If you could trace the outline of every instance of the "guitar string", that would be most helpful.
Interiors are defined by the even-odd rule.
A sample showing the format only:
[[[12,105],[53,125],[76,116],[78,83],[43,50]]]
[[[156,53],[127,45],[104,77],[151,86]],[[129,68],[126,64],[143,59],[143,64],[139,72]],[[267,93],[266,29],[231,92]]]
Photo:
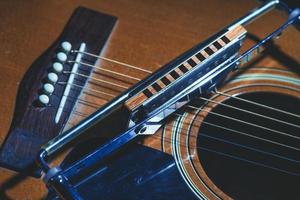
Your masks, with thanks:
[[[299,163],[300,161],[284,156],[270,152],[255,148],[247,146],[248,145],[243,145],[235,143],[218,138],[212,138],[215,140],[226,142],[232,145],[238,146],[253,151],[262,153],[268,155],[272,156],[285,160],[292,162]],[[265,164],[253,161],[248,162],[250,160],[236,156],[228,154],[225,154],[228,156],[234,159],[245,161],[249,163],[253,163],[252,164],[264,167],[278,171],[290,174],[290,175],[294,175],[299,176],[299,174],[294,173],[287,170],[282,169],[266,165]],[[172,125],[165,125],[166,128],[170,127],[174,128],[174,126]],[[216,153],[218,151],[214,151],[216,150],[206,148],[207,151],[208,149],[209,150]],[[154,137],[159,137],[157,138],[161,139],[161,137],[157,135],[154,135]],[[202,149],[204,148],[198,147],[196,148],[204,150],[206,149]],[[188,130],[181,127],[180,129],[184,130]],[[202,132],[200,135],[204,136]],[[213,137],[211,136],[206,136],[211,138]],[[177,143],[180,145],[183,145],[179,143]],[[220,152],[223,154],[224,154],[224,152]],[[166,141],[166,138],[163,139]],[[181,114],[180,116],[182,116]],[[285,145],[284,146],[285,148]]]
[[[245,110],[231,106],[229,107],[234,108],[235,108],[242,111],[250,113],[246,110]],[[276,129],[275,132],[285,135],[291,136],[292,135],[290,135],[285,133],[280,132],[279,133]],[[239,121],[239,120],[234,118],[231,120]],[[268,128],[263,127],[259,126],[261,128],[266,129],[268,130]],[[94,106],[86,105],[92,107],[95,109],[96,109]],[[269,129],[270,130],[274,132],[274,131],[275,130]],[[201,98],[207,100],[209,99],[203,98]],[[248,123],[243,121],[242,121],[244,123]],[[251,111],[250,114],[253,114]],[[257,126],[257,125],[254,124],[255,125],[253,126]],[[254,125],[252,124],[250,124],[250,125]],[[292,136],[292,137],[296,137],[294,136]],[[227,104],[222,104],[225,105]],[[216,113],[211,113],[214,114]],[[215,102],[214,100],[213,102]],[[76,114],[75,112],[74,114]],[[258,114],[257,112],[256,114]],[[223,115],[222,117],[224,117]],[[231,119],[230,117],[229,119]]]
[[[238,134],[260,140],[266,142],[283,147],[298,151],[300,151],[300,149],[296,147],[285,144],[271,140],[257,136],[241,131],[233,129],[219,125],[212,123],[204,121],[196,120],[194,121],[206,124],[210,126],[216,127],[220,129],[225,130]],[[87,117],[88,115],[89,114],[82,113],[79,111],[75,110],[77,113],[83,117]],[[177,116],[180,117],[184,116],[182,114],[174,113],[172,114]],[[199,109],[198,107],[197,109]]]
[[[205,98],[203,97],[198,97],[201,99],[206,101],[215,103],[215,104],[224,106],[230,108],[240,111],[245,112],[249,114],[255,115],[263,118],[275,121],[281,123],[291,126],[293,126],[297,128],[300,128],[300,125],[295,124],[281,120],[280,120],[276,118],[271,117],[254,112],[244,109],[239,108],[234,106],[232,106],[228,104],[212,100],[212,99]]]
[[[274,153],[259,149],[245,145],[240,144],[227,140],[207,135],[207,134],[202,133],[198,134],[203,137],[207,137],[217,141],[224,142],[228,144],[240,147],[246,149],[264,154],[275,157],[295,163],[299,164],[300,162],[300,161],[284,156]],[[300,174],[296,173],[286,170],[270,166],[259,162],[253,161],[231,154],[227,154],[223,152],[219,152],[215,150],[198,146],[195,147],[198,149],[200,149],[223,155],[229,157],[233,159],[247,162],[258,166],[267,168],[272,169],[276,171],[283,172],[292,175],[299,176]],[[183,143],[181,143],[163,136],[164,141],[171,143],[174,143],[184,147],[188,147]],[[163,127],[168,128],[174,128],[174,125],[166,125]],[[156,138],[161,139],[161,136],[155,134],[151,136]],[[188,131],[190,130],[180,127],[181,130],[185,130]],[[69,122],[68,122],[68,123],[73,126],[76,125]],[[192,137],[197,137],[195,136],[189,136]],[[185,134],[183,135],[187,135],[189,134]],[[194,132],[189,132],[192,133]]]
[[[274,118],[254,112],[243,109],[233,106],[223,103],[212,100],[202,97],[199,98],[201,99],[221,105],[228,107],[250,114],[266,118],[267,119],[282,123],[287,125],[297,127],[295,128],[300,128],[300,126],[299,125],[288,122]],[[241,120],[224,115],[219,114],[212,111],[206,111],[209,112],[212,114],[217,115],[221,117],[241,122],[245,124],[257,127],[263,129],[273,132],[283,135],[291,137],[298,139],[300,139],[300,137],[296,136],[280,131],[270,128],[252,123],[251,123]],[[194,108],[190,106],[189,106],[187,107]],[[196,109],[195,106],[194,109]]]
[[[84,105],[94,108],[96,110],[100,108],[100,107],[104,105],[105,104],[98,104],[94,102],[83,99],[79,97],[69,96],[71,95],[63,95],[65,94],[61,95],[67,97],[66,101],[77,101],[82,104],[85,103]],[[92,89],[86,89],[86,91],[84,91],[85,96],[86,95],[95,97],[94,94],[91,94],[87,92],[89,91],[93,92],[98,92],[100,91],[95,91]],[[112,95],[107,93],[101,92],[101,94],[105,94],[112,97],[115,97],[115,95]],[[69,83],[63,82],[58,82],[57,84],[65,85]],[[73,84],[71,85],[81,88],[83,88],[84,87],[79,85]],[[108,101],[112,99],[105,99],[102,97],[101,97],[102,100],[107,102]],[[50,105],[46,107],[51,107],[56,108],[55,106]],[[58,97],[59,96],[55,94],[52,96],[54,96]],[[100,97],[97,96],[96,98],[100,99]],[[66,110],[65,112],[67,112]]]
[[[79,104],[80,103],[85,103],[85,105],[91,107],[95,109],[95,110],[104,105],[102,103],[102,105],[94,103],[94,102],[89,101],[85,99],[77,98]],[[71,99],[67,99],[67,101],[73,101]],[[63,95],[61,96],[66,96],[67,98],[67,95]]]
[[[80,62],[69,60],[65,62],[72,63],[76,63],[93,68],[107,72],[113,74],[120,76],[137,81],[140,81],[141,79],[110,70],[94,65],[89,64],[84,62]],[[76,50],[72,50],[72,52],[75,52],[84,54],[92,56],[111,62],[121,65],[148,73],[152,73],[153,72],[149,70],[145,70],[132,65],[115,60],[107,58],[101,56],[97,56],[87,52],[80,52]],[[87,78],[87,80],[91,79],[96,81],[104,83],[109,85],[113,85],[119,87],[123,89],[128,89],[128,87],[125,87],[121,85],[116,84],[112,82],[106,81],[86,75],[85,74],[68,71],[63,71],[63,73],[74,74],[83,77]],[[85,86],[81,86],[77,84],[64,82],[59,82],[59,84],[67,84],[72,86],[79,87],[83,89],[85,89]],[[93,89],[89,89],[95,92],[100,93],[113,97],[115,97],[115,95],[114,95],[97,90]],[[94,70],[93,73],[97,72],[99,71]],[[92,82],[93,83],[94,82],[90,81],[88,82]],[[85,101],[83,100],[81,99],[81,101]]]
[[[217,113],[210,111],[213,114],[218,115],[222,117],[236,121],[239,121],[245,124],[257,127],[273,132],[278,133],[282,135],[293,137],[297,139],[300,139],[300,137],[294,136],[287,133],[270,128],[263,126],[251,123],[241,120],[234,118],[229,117],[224,115],[221,115]],[[273,118],[263,115],[246,110],[232,106],[222,103],[223,104],[219,103],[221,105],[226,105],[228,107],[234,108],[241,111],[251,114],[254,114],[258,116],[264,116],[266,118],[270,119],[274,121],[280,122],[286,124],[290,124],[288,125],[293,126],[299,128],[299,126],[298,125],[287,122]],[[208,100],[208,99],[202,97],[202,99],[204,99]],[[215,101],[209,100],[211,102],[213,102]],[[98,90],[94,90],[92,91],[96,91]],[[276,108],[275,110],[277,110]]]
[[[99,106],[103,106],[101,105],[95,105],[90,102],[84,100],[78,99],[80,100],[76,103],[79,103],[86,106],[90,107],[96,110]],[[55,109],[56,107],[52,105],[48,105],[47,108],[51,108]],[[64,112],[65,113],[71,112],[70,111],[66,109],[62,111]],[[85,115],[79,114],[82,116],[86,117],[89,115]],[[68,100],[66,101],[70,101],[72,100]],[[63,96],[65,96],[64,94]]]
[[[292,135],[288,133],[281,131],[280,131],[267,127],[252,123],[235,118],[224,115],[211,111],[205,110],[201,110],[205,112],[206,112],[231,120],[240,122],[244,124],[245,124],[259,128],[269,131],[274,132],[279,134],[297,139],[300,139],[300,137]],[[299,126],[298,125],[287,122],[273,118],[253,112],[239,108],[229,105],[222,103],[217,103],[217,104],[233,108],[234,109],[258,116],[264,116],[264,117],[274,121],[280,122],[286,124],[290,126],[295,126],[293,127],[299,128]],[[213,101],[206,98],[201,98],[206,100],[208,100],[207,101],[216,103],[216,101]],[[198,108],[190,106],[187,106],[187,107],[195,109],[199,109]],[[94,107],[94,106],[87,105],[87,106]],[[85,101],[83,100],[79,99],[82,101]],[[98,105],[96,104],[95,104],[96,106]],[[90,104],[89,101],[88,103]]]
[[[231,157],[231,158],[240,160],[244,161],[257,165],[275,170],[287,173],[293,175],[300,176],[300,174],[296,174],[292,172],[274,167],[263,164],[258,162],[252,161],[239,157],[230,155],[223,152],[220,152],[206,148],[201,148],[200,146],[200,149],[215,153],[225,156]],[[264,140],[265,141],[271,142],[274,144],[280,145],[286,147],[299,151],[300,149],[276,142],[268,140],[264,138],[259,138]],[[260,153],[263,153],[275,156],[286,160],[295,161],[293,158],[292,160],[289,158],[280,156],[280,155],[275,154],[263,151],[265,152],[263,152]],[[203,121],[201,122],[206,124],[216,126],[219,128],[220,128],[236,132],[238,131],[231,129]],[[217,140],[229,143],[229,141],[224,140],[219,138],[215,138],[211,136],[207,136],[216,140]],[[243,146],[248,149],[251,148],[251,150],[258,151],[260,152],[262,150],[254,149],[251,147]],[[240,146],[242,145],[238,144],[230,142],[232,145]],[[253,135],[247,134],[247,136],[249,136],[253,137]],[[209,99],[203,98],[205,100],[209,101]],[[202,132],[200,135],[205,136]],[[184,129],[185,128],[180,127],[180,129]],[[254,136],[254,137],[258,139],[258,137]],[[182,115],[178,115],[181,117],[182,117]],[[184,130],[188,131],[188,129],[186,129]],[[296,161],[297,163],[300,161]],[[229,107],[233,108],[232,106]],[[239,108],[238,108],[239,110],[241,109]],[[251,114],[253,114],[252,111]],[[239,133],[241,133],[240,130]],[[245,133],[242,134],[245,135]],[[194,108],[196,107],[191,107]],[[181,145],[183,144],[178,144]]]
[[[240,120],[226,116],[229,119],[242,122],[242,123],[246,123],[246,124],[254,126],[265,129],[266,130],[272,131],[278,133],[288,136],[294,137],[298,139],[298,137],[292,135],[279,131],[265,127],[250,123]],[[289,122],[282,122],[284,123],[288,124],[286,123],[290,124]],[[240,110],[242,109],[239,108],[235,108]],[[88,76],[84,75],[88,78],[90,77]],[[270,109],[272,107],[266,107]],[[283,112],[286,114],[289,112]],[[213,113],[211,114],[215,114],[217,115],[219,114]],[[119,61],[116,62],[120,63]],[[274,110],[279,110],[277,109],[276,109]],[[251,114],[253,114],[252,111]],[[224,117],[223,114],[222,117]],[[277,120],[276,120],[274,121],[279,121]],[[110,58],[109,61],[111,60]],[[103,82],[102,79],[101,81]],[[96,80],[98,80],[97,78]],[[120,86],[119,84],[118,86]],[[265,117],[267,117],[266,115]],[[295,126],[297,126],[296,124]],[[247,113],[247,110],[246,111]]]
[[[82,86],[77,84],[71,83],[73,84],[66,82],[57,82],[57,84],[64,85],[69,85],[84,89],[86,91],[94,92],[97,93],[106,95],[115,98],[113,97],[117,96],[110,93],[107,93],[102,91],[90,88],[86,89],[88,88],[85,88],[85,86]],[[75,101],[76,99],[77,101],[76,97],[73,97]]]
[[[196,120],[193,122],[200,122],[208,125],[211,126],[217,127],[217,128],[233,132],[233,133],[237,133],[248,137],[252,137],[252,138],[261,140],[265,142],[272,143],[272,144],[287,148],[298,151],[300,151],[300,149],[295,147],[280,143],[267,139],[258,137],[251,134],[240,131],[239,131],[229,128],[211,123],[203,121]],[[83,116],[81,117],[85,117],[88,115],[80,113],[80,111],[74,111],[81,115]],[[174,128],[174,126],[172,125],[165,124],[164,127],[170,127]],[[183,115],[181,114],[173,113],[179,117],[183,117]],[[189,131],[189,129],[183,128],[179,128],[183,130]],[[189,125],[189,124],[185,122],[181,124]],[[200,128],[200,126],[195,126],[195,125],[192,127]],[[290,158],[284,157],[288,160],[293,160]],[[76,125],[71,123],[70,123],[70,125]],[[293,161],[300,163],[300,161]],[[274,154],[275,155],[279,156],[280,155]],[[235,144],[238,145],[240,144]],[[258,150],[260,149],[255,149]],[[192,131],[191,133],[193,133]],[[154,135],[156,135],[155,133]]]
[[[249,100],[245,99],[232,95],[230,95],[226,93],[224,93],[216,89],[214,92],[217,94],[232,98],[240,101],[246,102],[250,104],[256,105],[257,106],[266,108],[272,110],[282,113],[293,116],[299,118],[300,118],[300,115],[299,115],[289,112],[276,108],[268,106],[264,104],[259,103]]]
[[[138,68],[134,66],[124,63],[103,57],[102,57],[85,52],[80,52],[87,55],[94,56],[101,59],[112,62],[118,64],[119,64],[135,69],[149,73],[153,73],[152,72],[147,70],[143,70],[142,68]],[[300,116],[295,114],[278,109],[261,104],[251,101],[240,98],[237,97],[236,99],[249,103],[263,107],[274,110],[278,112],[280,112],[297,117],[300,117]],[[235,97],[230,95],[216,91],[216,93],[220,95],[233,97]],[[288,122],[281,121],[284,123],[292,126],[299,127],[298,125],[294,125]],[[244,110],[250,114],[254,114],[254,113],[250,111]],[[78,63],[87,66],[86,63]],[[90,67],[96,67],[92,65],[91,65]],[[267,116],[263,116],[265,117],[271,119]],[[236,109],[241,110],[240,108],[236,108]],[[229,106],[233,108],[233,107],[229,105],[226,106]],[[261,116],[260,114],[256,113],[257,116],[257,114]],[[207,100],[206,98],[202,100]],[[109,72],[112,73],[113,73],[113,71]],[[276,121],[277,121],[277,119],[273,120]],[[222,153],[222,154],[224,153],[220,152],[218,153]],[[120,73],[116,74],[119,75]],[[281,171],[280,168],[279,171]],[[74,50],[73,52],[75,52]]]
[[[260,138],[254,135],[240,131],[235,131],[237,130],[232,129],[222,126],[207,122],[203,121],[203,123],[208,125],[211,126],[216,127],[222,130],[225,130],[230,131],[230,134],[235,133],[237,133],[244,136],[249,137],[256,139],[258,139],[262,141],[276,145],[276,147],[279,146],[297,151],[300,151],[300,149],[299,148],[284,144],[280,143],[264,138]],[[190,131],[190,129],[184,128],[181,127],[180,129],[185,131],[189,131],[191,134],[195,134],[197,132]],[[200,128],[200,126],[196,125],[198,126],[193,125],[193,128]],[[288,160],[290,160],[292,159],[285,156],[281,156],[284,157]],[[167,127],[172,126],[174,125],[167,125],[163,127]],[[270,154],[275,154],[279,156],[278,154],[274,153],[267,152]],[[189,124],[185,122],[181,124],[189,125]],[[240,145],[242,144],[236,143],[234,144],[236,145]],[[300,159],[299,161],[297,160],[298,163],[300,163]],[[178,116],[180,117],[184,116],[182,115]],[[187,134],[183,134],[187,136],[189,135]],[[189,136],[192,137],[197,137],[195,136]],[[195,122],[200,122],[196,120]],[[218,138],[218,139],[222,140],[219,138]],[[256,148],[255,148],[255,149],[259,150]],[[213,137],[212,135],[211,137]]]
[[[243,110],[245,112],[249,113],[275,121],[287,124],[288,125],[300,128],[300,126],[298,125],[283,121],[284,120],[279,120],[275,118],[270,117],[256,113],[247,110]],[[259,103],[246,100],[245,100],[246,102],[260,106],[280,112],[285,114],[289,114],[293,116],[297,116],[300,117],[298,115],[288,112],[278,109],[264,105],[260,104]],[[241,110],[240,108],[239,108],[224,104],[225,103],[220,103],[218,104],[233,108],[237,110]],[[110,82],[104,81],[100,79],[93,78],[93,80],[106,83],[106,84],[110,84]],[[77,75],[82,76],[89,78],[89,76],[81,74],[70,72],[66,72],[65,70],[65,73],[72,73]],[[117,84],[111,83],[115,86],[121,87],[124,89],[128,89],[128,87],[125,87]],[[216,91],[217,94],[222,95],[224,96],[225,94],[218,91]],[[75,84],[71,84],[71,85],[75,85],[76,87],[80,87],[84,88],[84,86],[80,86]],[[106,94],[106,95],[113,96],[115,96],[107,93]],[[103,92],[98,90],[99,93],[103,93]],[[205,98],[199,97],[202,99],[207,99]],[[93,89],[93,91],[98,91],[94,89]],[[213,102],[212,100],[209,101]],[[226,96],[228,96],[227,94]]]
[[[149,74],[153,72],[149,70],[144,70],[143,68],[137,67],[133,65],[128,64],[124,62],[122,62],[109,58],[108,58],[94,54],[88,52],[75,50],[71,50],[71,52],[84,54],[89,56],[105,60],[109,62],[115,63],[121,65],[131,68],[149,73]],[[216,89],[215,92],[216,93],[220,95],[231,97],[236,99],[239,100],[252,104],[262,107],[279,112],[296,117],[300,118],[300,115],[299,115],[289,112],[276,108],[275,108],[262,104],[252,101],[240,98],[241,97],[236,97],[232,95],[226,94],[221,92]],[[90,65],[90,67],[95,67],[95,65]]]
[[[196,120],[194,121],[197,122],[209,125],[210,126],[218,128],[229,131],[245,136],[260,140],[266,142],[274,144],[280,146],[284,147],[298,151],[300,151],[300,149],[299,148],[288,145],[278,142],[264,138],[260,137],[247,133],[243,131],[241,131],[226,127],[212,123],[204,121]],[[177,114],[173,114],[181,117],[183,116],[178,114]]]
[[[123,89],[127,89],[130,87],[127,87],[111,82],[100,79],[99,78],[91,77],[88,75],[83,74],[75,72],[67,71],[63,71],[63,73],[69,74],[73,74],[78,76],[88,78],[97,82],[101,82],[106,84],[118,87]]]
[[[243,157],[238,156],[228,153],[221,152],[216,150],[212,148],[208,148],[199,146],[197,146],[194,148],[210,152],[224,156],[229,157],[235,160],[243,161],[254,165],[270,169],[281,172],[291,175],[296,176],[300,176],[300,173],[296,173],[285,169],[283,169],[269,165],[265,164],[264,163],[251,160],[248,159]],[[164,138],[164,141],[182,146],[183,147],[188,147],[186,144],[179,142],[172,140],[174,139]],[[243,145],[245,149],[250,149],[254,150],[250,147],[246,146]],[[264,153],[270,155],[272,154],[276,157],[273,153],[267,152]],[[289,158],[285,158],[284,160],[289,160]],[[159,136],[153,136],[156,137],[160,139]],[[259,151],[261,150],[256,149],[255,151]],[[220,140],[219,138],[216,140]],[[201,136],[202,132],[200,135]],[[203,136],[205,137],[204,134]],[[211,137],[210,135],[209,137]],[[280,156],[279,154],[278,156]],[[298,161],[297,162],[298,164]]]
[[[141,71],[151,74],[152,72],[152,71],[132,65],[119,61],[98,55],[83,51],[73,50],[70,51],[73,53],[80,53],[85,55],[89,55],[89,56],[97,58],[113,63],[120,65],[125,66],[129,68],[130,68]]]
[[[89,67],[96,69],[100,71],[103,71],[113,74],[124,77],[130,79],[132,79],[136,81],[140,81],[141,79],[131,76],[124,74],[114,71],[104,68],[100,66],[89,64],[88,63],[75,61],[70,60],[66,62],[71,63],[75,63],[83,65]],[[97,72],[95,69],[93,72]]]
[[[230,120],[235,121],[248,125],[262,129],[276,133],[278,133],[278,134],[294,138],[300,140],[300,136],[295,136],[285,132],[276,130],[271,128],[269,128],[265,126],[263,126],[253,123],[242,120],[232,117],[226,115],[220,114],[216,112],[210,111],[205,109],[201,109],[201,111],[206,112],[210,114],[216,115]],[[192,106],[189,105],[186,107],[191,108],[196,110],[200,109],[199,108]]]
[[[197,131],[197,136],[204,137],[217,141],[229,144],[230,145],[236,146],[239,147],[252,151],[257,152],[271,156],[276,157],[283,160],[289,161],[293,163],[300,164],[300,160],[296,160],[292,158],[278,154],[271,152],[263,150],[257,148],[242,144],[238,143],[232,141],[217,137],[212,136],[209,134],[204,133],[200,131],[199,134],[199,136]],[[174,127],[174,125],[167,125],[165,126],[168,130],[168,128],[174,129],[172,128],[177,128],[186,132],[182,135],[187,136],[194,138],[198,138],[197,137],[195,134],[195,132],[193,132],[188,129],[180,127]],[[164,141],[167,141],[168,142],[177,144],[181,146],[188,147],[184,142],[178,142],[174,139],[166,138],[168,137],[163,137]],[[161,137],[157,135],[155,135],[156,138],[161,139]],[[189,132],[194,135],[189,135],[188,132]],[[196,148],[200,146],[196,145]],[[181,131],[180,134],[182,134],[183,133]]]

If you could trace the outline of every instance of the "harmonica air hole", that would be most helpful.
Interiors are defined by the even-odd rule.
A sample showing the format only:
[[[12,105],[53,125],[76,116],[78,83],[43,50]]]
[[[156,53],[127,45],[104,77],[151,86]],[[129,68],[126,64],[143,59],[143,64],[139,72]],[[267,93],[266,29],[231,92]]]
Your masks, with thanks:
[[[213,44],[218,50],[222,48],[222,45],[217,41],[216,40]]]
[[[204,51],[209,55],[211,55],[215,52],[209,47],[205,48]]]
[[[180,65],[179,68],[183,73],[185,73],[189,70],[183,65]]]
[[[176,71],[174,69],[170,74],[175,80],[180,77]]]
[[[149,89],[145,89],[143,92],[149,99],[152,95],[153,97],[153,95]]]
[[[195,67],[197,65],[195,61],[192,59],[190,59],[187,61],[190,66]]]
[[[227,44],[231,41],[225,36],[224,36],[220,39],[225,43]]]
[[[171,82],[168,78],[164,77],[160,79],[166,86],[170,84]]]
[[[197,55],[196,53],[196,56],[201,62],[205,60],[205,58],[201,53],[200,51]]]
[[[151,86],[158,92],[163,89],[156,83],[155,83]]]

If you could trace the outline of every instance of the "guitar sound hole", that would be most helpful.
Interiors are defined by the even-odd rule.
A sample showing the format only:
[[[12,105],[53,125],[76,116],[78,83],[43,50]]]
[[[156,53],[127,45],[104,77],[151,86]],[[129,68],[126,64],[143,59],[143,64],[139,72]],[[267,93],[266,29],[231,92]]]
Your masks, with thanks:
[[[199,135],[197,143],[200,161],[208,176],[216,186],[229,196],[235,199],[264,199],[294,199],[300,196],[299,184],[300,178],[300,151],[280,145],[281,144],[297,148],[300,148],[300,140],[295,137],[300,137],[300,129],[294,126],[279,122],[281,120],[293,124],[300,125],[300,118],[284,113],[231,98],[223,103],[266,116],[270,119],[220,105],[214,108],[212,111],[221,115],[215,115],[211,113],[205,118],[205,123],[202,124],[199,130]],[[239,97],[266,105],[281,110],[299,115],[300,113],[300,104],[298,98],[276,93],[256,92],[240,95]],[[226,116],[247,122],[247,124],[223,117]],[[277,122],[269,118],[278,118]],[[282,135],[282,133],[292,135],[290,136]],[[218,127],[210,125],[215,123]],[[249,133],[252,137],[244,135]],[[264,137],[265,141],[258,139]],[[221,126],[228,128],[228,129],[221,128]],[[268,140],[275,143],[267,142]],[[250,125],[254,124],[258,126]]]

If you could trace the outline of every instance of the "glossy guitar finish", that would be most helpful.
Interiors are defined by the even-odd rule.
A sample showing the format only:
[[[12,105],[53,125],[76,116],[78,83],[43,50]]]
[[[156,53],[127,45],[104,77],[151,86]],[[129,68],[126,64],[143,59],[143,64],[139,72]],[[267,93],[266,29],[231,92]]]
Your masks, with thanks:
[[[136,58],[132,57],[130,58],[126,57],[128,52],[142,52],[144,48],[138,45],[135,49],[128,48],[126,45],[122,45],[122,41],[124,42],[129,37],[125,35],[127,34],[123,34],[120,39],[113,39],[111,44],[109,46],[107,54],[111,57],[117,58],[119,54],[120,58],[127,58],[129,63],[133,63],[141,65],[145,65],[145,63],[153,64],[153,68],[147,68],[153,70],[156,66],[154,63],[158,61],[162,64],[166,62],[180,53],[184,50],[192,46],[196,43],[210,35],[221,27],[231,22],[235,17],[242,15],[246,11],[251,8],[255,7],[255,5],[249,5],[245,4],[242,6],[249,6],[243,10],[241,5],[232,5],[233,7],[225,9],[224,12],[232,15],[231,20],[230,17],[225,22],[226,18],[222,14],[222,18],[215,12],[215,16],[204,10],[202,10],[203,15],[206,16],[209,20],[216,19],[214,24],[210,24],[211,28],[206,29],[208,26],[203,27],[205,28],[199,27],[202,31],[198,30],[196,31],[201,39],[197,38],[193,39],[189,33],[195,31],[194,24],[190,26],[191,28],[186,27],[186,31],[182,32],[180,37],[174,36],[170,33],[168,37],[171,42],[172,38],[177,42],[172,43],[168,43],[168,50],[165,51],[165,54],[156,56],[156,58],[147,57],[147,56],[136,54],[134,54],[138,56]],[[107,4],[101,4],[103,5],[102,9],[106,10],[107,13],[112,13],[116,12],[118,17],[123,16],[124,20],[124,15],[123,11],[118,12],[117,10],[111,7],[114,5],[117,7],[119,6],[120,10],[126,9],[131,10],[135,6],[123,7],[117,1],[115,5],[113,2],[110,6],[107,2]],[[163,32],[167,32],[167,29],[175,26],[175,29],[175,30],[182,25],[186,25],[186,23],[180,22],[176,16],[172,23],[169,26],[167,23],[165,28],[161,27],[162,32],[159,32],[159,37],[164,38]],[[154,54],[159,49],[165,49],[167,44],[163,43],[159,40],[157,40],[161,42],[152,41],[151,44],[148,44],[148,50]],[[128,24],[124,25],[124,23],[118,25],[120,26],[114,36],[119,34],[128,32],[128,27],[133,27]],[[196,23],[196,21],[200,24],[207,24],[205,18],[198,18],[196,14],[193,23]],[[289,49],[295,49],[290,51],[292,55],[297,55],[298,50],[297,46],[289,46],[288,50]],[[186,4],[186,9],[190,11],[194,9],[190,5],[197,5],[197,2],[191,2]],[[147,14],[148,6],[143,6],[139,4],[135,5],[140,6],[141,12],[143,12]],[[138,36],[140,39],[131,39],[137,41],[141,41],[148,38],[148,34]],[[150,139],[148,144],[147,140],[146,142],[148,145],[152,144],[151,147],[159,147],[161,143],[150,142]],[[91,3],[87,3],[94,8],[99,8],[101,5]],[[284,44],[288,45],[290,40],[287,38],[282,38]],[[268,65],[270,59],[265,59],[263,66]],[[162,4],[158,5],[164,10],[167,5]],[[189,16],[182,16],[185,18],[184,22],[188,21]],[[171,5],[171,8],[174,8],[179,5],[176,3],[173,5]],[[115,47],[120,47],[118,52],[114,51]],[[272,21],[275,14],[270,18],[265,19]],[[289,31],[289,35],[293,35],[293,30]],[[238,13],[230,12],[231,9],[235,10]],[[172,10],[165,9],[168,14]],[[278,66],[273,61],[272,66]],[[65,23],[65,20],[62,20],[61,25]],[[212,7],[214,8],[219,5],[213,5]],[[62,30],[62,27],[56,29],[58,30]],[[49,42],[53,40],[53,38],[49,39],[49,41]],[[151,25],[152,22],[146,22]],[[199,9],[197,9],[197,13],[199,13]],[[70,14],[72,9],[70,9],[69,12]],[[178,25],[175,25],[175,20]],[[181,28],[178,28],[179,33]],[[294,39],[298,38],[295,35]],[[133,42],[134,44],[139,43],[137,42]],[[33,193],[29,195],[34,195],[34,191]],[[279,20],[280,17],[276,16]],[[149,24],[148,27],[152,27]],[[54,27],[55,24],[52,22]],[[150,33],[150,28],[148,32]],[[34,57],[32,55],[32,60]],[[124,48],[124,50],[120,49]],[[127,4],[130,5],[130,3]],[[268,25],[271,26],[271,24]],[[153,47],[156,46],[156,48]],[[154,139],[156,138],[151,138]],[[28,198],[28,193],[27,196]],[[146,61],[145,58],[146,57]]]

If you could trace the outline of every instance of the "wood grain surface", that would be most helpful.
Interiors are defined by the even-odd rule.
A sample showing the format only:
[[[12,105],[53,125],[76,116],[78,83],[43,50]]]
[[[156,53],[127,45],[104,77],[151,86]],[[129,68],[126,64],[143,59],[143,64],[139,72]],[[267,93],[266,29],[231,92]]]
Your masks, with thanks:
[[[212,0],[208,1],[202,0],[190,0],[186,1],[176,0],[70,0],[55,0],[49,1],[29,0],[25,1],[17,0],[1,0],[0,5],[0,56],[1,60],[0,71],[0,87],[1,91],[0,102],[0,144],[4,141],[11,122],[18,85],[23,75],[31,64],[59,35],[74,9],[79,6],[83,6],[113,15],[118,17],[118,23],[104,53],[108,57],[123,61],[153,71],[179,54],[208,37],[259,4],[253,0],[242,1],[232,0]],[[23,177],[16,173],[5,169],[0,169],[0,199],[42,199],[46,193],[46,188],[41,180],[27,177]],[[268,14],[262,19],[247,27],[248,32],[253,33],[256,37],[260,38],[286,20],[285,14],[275,11]],[[297,58],[300,54],[300,46],[298,32],[290,27],[282,37],[279,42],[283,51],[287,52],[290,57]],[[261,61],[266,65],[279,65],[277,61],[269,57]],[[124,69],[122,73],[129,73]]]

